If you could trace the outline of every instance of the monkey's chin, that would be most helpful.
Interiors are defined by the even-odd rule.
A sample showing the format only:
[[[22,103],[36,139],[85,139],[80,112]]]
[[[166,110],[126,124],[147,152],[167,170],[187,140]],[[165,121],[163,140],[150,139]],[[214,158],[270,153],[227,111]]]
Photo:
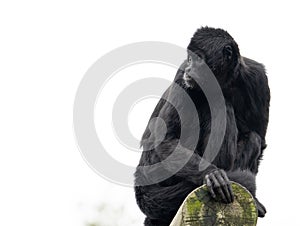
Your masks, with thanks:
[[[186,88],[193,88],[194,86],[194,82],[191,76],[185,72],[183,76],[184,84]]]

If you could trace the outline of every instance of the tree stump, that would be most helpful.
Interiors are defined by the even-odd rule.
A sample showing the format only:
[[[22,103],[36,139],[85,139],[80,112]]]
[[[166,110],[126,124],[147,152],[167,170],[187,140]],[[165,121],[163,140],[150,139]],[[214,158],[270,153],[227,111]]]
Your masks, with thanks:
[[[233,182],[232,187],[234,195],[234,202],[230,204],[225,204],[214,200],[209,193],[206,185],[201,186],[190,193],[184,201],[170,225],[171,226],[255,226],[257,222],[258,215],[254,199],[253,198],[249,191],[237,183]]]

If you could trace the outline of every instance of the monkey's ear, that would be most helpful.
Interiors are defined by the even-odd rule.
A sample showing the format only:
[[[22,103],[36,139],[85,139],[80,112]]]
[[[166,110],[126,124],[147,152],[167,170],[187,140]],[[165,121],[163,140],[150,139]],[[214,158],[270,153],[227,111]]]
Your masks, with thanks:
[[[233,54],[233,50],[231,45],[227,45],[223,48],[223,52],[224,56],[225,56],[229,59],[231,59]]]

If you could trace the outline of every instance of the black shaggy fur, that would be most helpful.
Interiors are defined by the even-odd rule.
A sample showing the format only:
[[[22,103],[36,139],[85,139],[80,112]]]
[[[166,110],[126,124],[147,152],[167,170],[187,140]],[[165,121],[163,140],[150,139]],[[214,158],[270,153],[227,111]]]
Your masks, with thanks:
[[[200,129],[199,141],[193,155],[184,167],[171,177],[159,183],[145,186],[135,186],[136,200],[141,210],[146,216],[145,225],[154,225],[158,226],[169,225],[171,221],[185,197],[194,189],[203,184],[203,180],[206,174],[216,169],[224,169],[230,179],[243,185],[255,196],[256,186],[255,179],[263,152],[266,147],[265,135],[268,123],[270,94],[264,66],[256,61],[240,56],[238,45],[230,35],[224,30],[205,27],[196,31],[189,44],[188,49],[203,59],[215,75],[221,87],[226,101],[227,119],[226,134],[220,151],[210,166],[203,171],[199,171],[199,164],[210,134],[211,117],[208,103],[203,92],[199,88],[185,86],[184,69],[179,69],[173,82],[155,108],[151,118],[158,116],[164,120],[167,126],[167,134],[162,142],[157,146],[153,148],[153,144],[149,143],[149,137],[153,136],[148,125],[142,138],[141,144],[145,150],[142,154],[139,166],[151,165],[161,161],[171,154],[177,145],[181,129],[181,123],[176,111],[165,99],[175,97],[180,103],[181,97],[172,88],[175,83],[184,88],[191,98],[196,106],[200,122]],[[137,168],[135,175],[137,181],[142,178],[147,181],[147,175],[145,175]],[[266,211],[256,198],[262,217]],[[193,127],[194,118],[184,124]],[[226,46],[230,46],[229,58],[226,52]]]

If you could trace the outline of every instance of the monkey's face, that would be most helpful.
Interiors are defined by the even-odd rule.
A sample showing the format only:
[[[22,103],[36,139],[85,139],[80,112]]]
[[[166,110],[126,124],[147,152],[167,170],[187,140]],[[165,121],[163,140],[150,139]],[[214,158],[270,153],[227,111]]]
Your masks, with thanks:
[[[205,71],[203,68],[205,65],[203,58],[202,58],[190,51],[189,50],[187,59],[185,62],[184,76],[185,85],[190,88],[195,88],[200,86],[201,88],[201,81],[203,81],[202,79],[204,78],[203,73]],[[197,83],[198,85],[198,86],[196,85]]]

